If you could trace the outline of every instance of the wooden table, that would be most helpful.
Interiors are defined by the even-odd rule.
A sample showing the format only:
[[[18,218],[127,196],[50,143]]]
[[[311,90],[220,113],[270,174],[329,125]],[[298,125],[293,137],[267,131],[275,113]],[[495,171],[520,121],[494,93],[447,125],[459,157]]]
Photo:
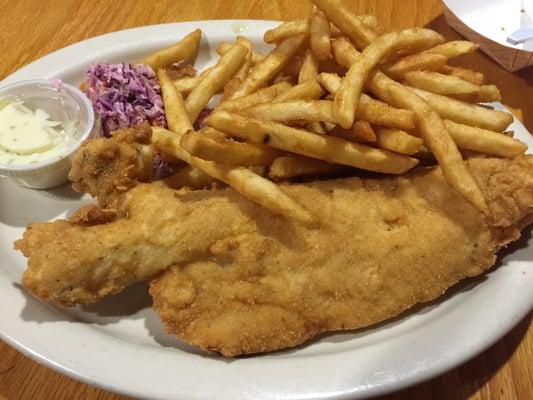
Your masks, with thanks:
[[[105,33],[138,26],[170,22],[210,19],[230,19],[234,18],[290,20],[307,16],[312,7],[308,1],[254,0],[160,0],[156,1],[138,0],[109,1],[105,0],[24,0],[16,1],[0,0],[2,31],[0,38],[2,61],[0,65],[0,80],[24,65],[53,51],[81,40]],[[503,339],[472,361],[431,381],[385,398],[390,399],[432,398],[439,399],[524,399],[533,397],[533,330],[530,313],[520,324]],[[0,400],[37,399],[101,399],[121,399],[125,398],[70,379],[34,362],[0,341]],[[344,0],[356,13],[374,13],[385,27],[407,27],[428,25],[452,39],[459,36],[446,25],[442,15],[442,6],[438,0]],[[529,69],[513,74],[506,72],[482,53],[462,58],[460,62],[484,73],[490,82],[497,84],[502,91],[505,103],[524,112],[524,121],[529,130],[533,131],[533,89],[533,70]]]

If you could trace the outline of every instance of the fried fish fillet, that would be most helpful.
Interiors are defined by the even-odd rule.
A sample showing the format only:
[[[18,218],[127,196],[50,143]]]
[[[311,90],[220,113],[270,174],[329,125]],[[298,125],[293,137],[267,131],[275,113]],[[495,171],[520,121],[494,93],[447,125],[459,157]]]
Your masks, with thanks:
[[[28,267],[23,276],[23,286],[40,298],[67,306],[93,303],[107,295],[117,293],[136,282],[148,280],[172,265],[206,258],[211,244],[229,237],[253,231],[256,225],[253,219],[255,214],[261,211],[263,215],[271,216],[233,191],[205,191],[191,192],[187,190],[176,191],[161,185],[151,184],[140,184],[121,196],[121,200],[110,219],[95,206],[84,206],[69,220],[29,224],[21,240],[15,241],[15,249],[21,250],[28,259]]]
[[[491,212],[490,218],[482,214],[448,185],[439,168],[429,168],[392,178],[370,179],[350,178],[282,186],[285,191],[322,220],[320,228],[310,228],[272,214],[230,189],[211,191],[175,191],[155,184],[140,184],[121,196],[114,220],[88,209],[79,220],[31,224],[16,245],[29,260],[23,279],[24,287],[42,299],[66,305],[95,302],[136,282],[162,275],[150,285],[155,307],[171,333],[197,346],[229,356],[274,350],[294,346],[323,332],[362,327],[393,316],[417,303],[435,298],[460,279],[480,274],[493,264],[498,249],[519,236],[520,229],[532,221],[533,209],[533,156],[524,156],[513,160],[479,159],[469,161],[469,167],[483,191]]]
[[[469,167],[483,191],[492,215],[488,219],[447,184],[439,168],[422,170],[403,177],[374,180],[349,179],[314,183],[287,188],[290,193],[307,208],[322,216],[325,225],[319,230],[308,230],[271,217],[259,209],[254,210],[254,229],[245,233],[237,233],[212,244],[204,258],[177,265],[152,282],[150,289],[157,310],[170,333],[195,346],[228,356],[272,351],[296,346],[322,333],[360,328],[388,319],[417,304],[435,299],[460,280],[481,274],[494,264],[499,249],[520,236],[520,229],[533,221],[533,157],[522,157],[514,160],[482,159],[469,161]],[[220,222],[215,218],[211,229],[217,230]]]

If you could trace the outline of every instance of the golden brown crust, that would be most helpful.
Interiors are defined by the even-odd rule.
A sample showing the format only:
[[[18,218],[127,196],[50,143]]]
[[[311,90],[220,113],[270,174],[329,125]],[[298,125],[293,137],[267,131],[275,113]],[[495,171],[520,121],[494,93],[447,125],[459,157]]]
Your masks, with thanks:
[[[71,170],[69,174],[73,189],[82,193],[88,193],[98,199],[100,207],[116,207],[119,196],[140,182],[146,182],[151,181],[154,155],[150,145],[151,137],[151,130],[148,124],[144,124],[136,128],[131,128],[114,131],[111,138],[101,138],[89,140],[82,144],[73,157]]]
[[[68,221],[73,224],[90,226],[93,225],[103,224],[111,222],[117,217],[117,211],[114,209],[103,209],[95,205],[86,205],[77,210],[73,215],[68,218]]]
[[[487,198],[493,217],[488,219],[449,186],[438,168],[422,169],[400,177],[362,180],[354,178],[282,186],[285,191],[322,220],[320,229],[310,229],[272,214],[229,189],[214,191],[174,191],[155,184],[141,184],[122,195],[117,218],[112,222],[87,226],[65,221],[31,224],[15,245],[29,260],[23,283],[29,291],[46,300],[68,305],[94,302],[106,295],[118,292],[132,283],[162,275],[151,284],[154,305],[171,333],[194,345],[229,356],[275,350],[297,345],[321,333],[367,326],[395,315],[417,303],[434,299],[460,279],[478,275],[494,264],[496,250],[517,237],[523,225],[530,222],[533,214],[533,158],[529,156],[513,160],[483,159],[469,161],[469,166]]]
[[[433,300],[461,279],[481,274],[494,264],[498,249],[519,237],[520,229],[533,220],[533,158],[522,157],[513,161],[490,159],[473,160],[468,163],[488,201],[493,217],[488,221],[445,182],[439,169],[419,171],[401,178],[362,181],[354,179],[310,184],[308,188],[293,189],[290,193],[312,210],[319,208],[327,227],[319,232],[297,230],[283,236],[284,224],[272,223],[268,230],[259,230],[215,243],[210,250],[211,258],[176,266],[151,283],[150,291],[154,299],[154,305],[170,333],[202,349],[221,353],[226,356],[272,351],[295,346],[324,332],[361,328],[392,317],[418,303]]]
[[[15,249],[21,250],[28,259],[28,267],[23,276],[23,286],[40,298],[66,305],[94,303],[104,296],[115,293],[136,282],[150,279],[163,270],[175,263],[201,258],[216,241],[251,229],[249,210],[259,208],[253,204],[245,201],[233,191],[175,191],[160,185],[140,184],[123,195],[117,213],[118,217],[112,222],[101,224],[81,224],[62,220],[46,223],[34,223],[28,226],[22,238],[15,242]],[[82,220],[88,212],[81,210]],[[233,220],[224,221],[228,214]]]

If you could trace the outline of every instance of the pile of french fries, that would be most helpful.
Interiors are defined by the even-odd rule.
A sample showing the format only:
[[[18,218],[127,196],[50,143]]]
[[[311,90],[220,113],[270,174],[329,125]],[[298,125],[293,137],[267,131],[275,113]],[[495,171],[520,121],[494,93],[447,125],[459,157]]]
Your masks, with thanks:
[[[290,197],[274,182],[302,176],[318,176],[356,168],[386,174],[403,174],[430,157],[438,162],[449,184],[482,211],[487,213],[487,205],[480,190],[463,160],[463,154],[474,152],[501,157],[513,157],[526,152],[527,146],[505,131],[513,119],[510,114],[477,104],[502,100],[498,87],[484,84],[484,75],[478,72],[448,65],[449,60],[475,51],[479,46],[467,41],[446,42],[438,32],[423,28],[384,32],[374,16],[356,16],[338,0],[312,0],[316,8],[308,20],[286,22],[264,33],[264,41],[275,46],[269,54],[255,52],[249,39],[239,35],[234,43],[221,43],[216,50],[220,57],[215,65],[194,76],[172,80],[165,69],[179,61],[195,59],[202,34],[198,29],[174,45],[140,61],[154,67],[160,82],[169,129],[153,127],[153,144],[161,152],[185,161],[188,165],[167,180],[178,186],[204,186],[214,180],[224,182],[249,199],[276,213],[306,223],[315,223],[315,217]],[[195,131],[193,127],[197,119],[213,98],[220,94],[220,102],[205,120],[205,127]]]

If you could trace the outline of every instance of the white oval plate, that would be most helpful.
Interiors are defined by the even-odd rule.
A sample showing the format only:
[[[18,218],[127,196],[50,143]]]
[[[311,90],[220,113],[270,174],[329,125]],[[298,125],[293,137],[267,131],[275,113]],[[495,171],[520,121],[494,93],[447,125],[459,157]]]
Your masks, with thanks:
[[[25,225],[33,221],[51,220],[71,213],[89,198],[80,199],[68,186],[48,191],[32,191],[3,180],[0,184],[0,297],[1,309],[0,337],[35,360],[82,381],[131,396],[158,399],[333,399],[358,398],[390,392],[435,376],[462,363],[487,348],[519,322],[533,306],[533,248],[530,231],[525,232],[515,251],[505,257],[497,269],[483,277],[459,286],[437,301],[376,327],[351,333],[331,335],[296,349],[268,355],[230,360],[205,355],[165,334],[158,317],[150,308],[151,302],[144,285],[138,285],[95,306],[66,309],[60,309],[41,303],[24,292],[18,283],[27,263],[21,254],[12,250],[12,242],[22,236]],[[145,27],[113,33],[84,41],[53,53],[23,68],[3,81],[1,85],[24,79],[58,77],[72,84],[78,84],[91,61],[104,60],[113,61],[132,60],[170,43],[199,26],[205,33],[197,65],[204,67],[215,59],[214,49],[221,40],[231,41],[241,29],[260,49],[263,32],[276,24],[271,21],[202,21]],[[533,148],[533,141],[524,127],[516,121],[513,128],[519,138]]]

